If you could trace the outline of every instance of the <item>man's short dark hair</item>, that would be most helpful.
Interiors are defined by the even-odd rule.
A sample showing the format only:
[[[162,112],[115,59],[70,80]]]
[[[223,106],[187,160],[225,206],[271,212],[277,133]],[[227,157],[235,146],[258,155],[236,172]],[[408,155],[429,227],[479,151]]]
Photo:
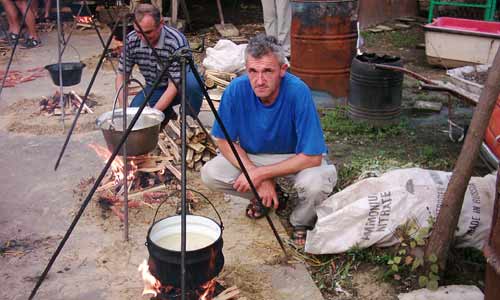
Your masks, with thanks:
[[[258,34],[250,39],[248,44],[245,50],[245,61],[249,55],[255,58],[260,58],[268,54],[274,54],[278,60],[281,65],[287,63],[286,57],[283,49],[277,40],[274,36],[267,36],[264,34]]]
[[[154,20],[156,25],[159,25],[161,21],[161,14],[158,8],[151,4],[147,3],[142,3],[138,5],[134,11],[134,15],[137,22],[141,22],[144,17],[144,16],[148,15],[152,17],[153,17]]]

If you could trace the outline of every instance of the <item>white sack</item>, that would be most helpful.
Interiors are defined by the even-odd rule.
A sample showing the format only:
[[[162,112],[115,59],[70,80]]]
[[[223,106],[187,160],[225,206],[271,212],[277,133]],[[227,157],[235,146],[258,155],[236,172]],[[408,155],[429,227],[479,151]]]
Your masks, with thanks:
[[[308,232],[305,247],[306,252],[316,254],[339,253],[344,252],[355,246],[365,248],[374,245],[382,247],[394,245],[400,241],[392,234],[397,227],[413,218],[421,227],[428,226],[429,215],[436,217],[442,202],[451,174],[447,172],[413,168],[390,171],[380,177],[364,179],[331,196],[317,207],[318,220],[314,229]],[[492,215],[495,191],[495,176],[490,174],[484,177],[472,177],[468,186],[458,224],[458,229],[455,233],[457,247],[474,247],[481,249],[488,236]]]
[[[207,48],[206,53],[206,57],[203,61],[203,65],[206,69],[224,72],[230,72],[237,73],[243,70],[245,66],[245,61],[244,52],[246,48],[247,44],[242,44],[238,45],[229,40],[221,39],[216,44],[213,48]]]

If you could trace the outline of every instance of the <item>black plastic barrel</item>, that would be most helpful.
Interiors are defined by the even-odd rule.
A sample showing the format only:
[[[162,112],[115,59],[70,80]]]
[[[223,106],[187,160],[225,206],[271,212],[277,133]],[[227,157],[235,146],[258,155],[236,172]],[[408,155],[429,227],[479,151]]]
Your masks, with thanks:
[[[350,76],[350,88],[348,100],[348,114],[351,119],[363,121],[375,126],[383,126],[393,124],[399,122],[402,94],[403,73],[394,71],[378,69],[373,66],[373,64],[382,64],[396,66],[403,66],[399,57],[371,54],[366,53],[355,57],[352,62]]]

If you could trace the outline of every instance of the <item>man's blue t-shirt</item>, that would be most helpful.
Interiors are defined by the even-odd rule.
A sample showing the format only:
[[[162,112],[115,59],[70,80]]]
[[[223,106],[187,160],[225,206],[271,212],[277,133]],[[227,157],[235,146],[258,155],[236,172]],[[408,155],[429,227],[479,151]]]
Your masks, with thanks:
[[[318,155],[326,153],[326,147],[320,123],[310,91],[306,84],[297,77],[287,72],[282,79],[278,96],[274,103],[268,106],[264,105],[252,90],[248,76],[242,76],[232,81],[223,94],[218,111],[222,121],[233,141],[237,141],[246,152],[252,154],[279,154],[302,153],[308,155]],[[226,139],[217,121],[215,121],[212,133],[217,138]]]

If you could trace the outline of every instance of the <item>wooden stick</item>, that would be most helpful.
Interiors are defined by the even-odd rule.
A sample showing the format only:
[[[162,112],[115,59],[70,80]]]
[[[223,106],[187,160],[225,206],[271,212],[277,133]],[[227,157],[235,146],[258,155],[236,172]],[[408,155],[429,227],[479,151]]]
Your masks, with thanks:
[[[181,172],[174,166],[169,162],[167,162],[166,165],[167,169],[180,181],[181,181]]]
[[[206,74],[206,79],[209,79],[215,82],[218,86],[227,87],[229,84],[229,82],[225,80],[219,78],[210,74]]]
[[[167,189],[167,188],[168,187],[163,184],[160,185],[145,189],[141,191],[132,193],[128,195],[129,200],[130,199],[134,199],[141,198],[145,193],[156,192],[161,191]]]
[[[75,97],[79,103],[84,105],[83,106],[83,110],[87,111],[89,113],[93,114],[94,112],[85,104],[83,104],[83,103],[83,99],[81,99],[81,98],[75,91],[71,90],[71,92]]]
[[[232,286],[222,292],[216,297],[215,296],[214,300],[228,300],[233,299],[240,294],[240,290],[235,286]]]

